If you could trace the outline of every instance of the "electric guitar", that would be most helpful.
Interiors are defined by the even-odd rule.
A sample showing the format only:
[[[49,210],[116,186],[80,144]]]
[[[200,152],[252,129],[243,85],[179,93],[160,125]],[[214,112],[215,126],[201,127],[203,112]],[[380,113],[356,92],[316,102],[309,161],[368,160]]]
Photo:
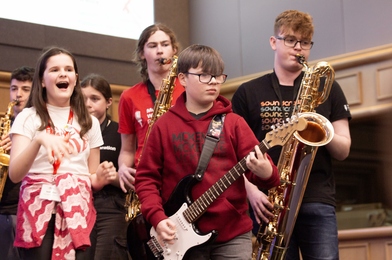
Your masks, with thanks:
[[[206,211],[208,207],[219,196],[247,170],[246,161],[246,156],[239,162],[202,195],[196,201],[192,202],[191,193],[192,188],[198,181],[193,174],[185,177],[179,182],[168,200],[164,206],[165,214],[176,224],[177,230],[176,240],[174,244],[166,244],[163,246],[158,242],[156,230],[140,214],[130,222],[127,232],[127,242],[128,250],[133,260],[172,259],[182,259],[190,248],[202,245],[213,241],[218,234],[214,230],[206,234],[201,234],[198,230],[195,224],[196,220]],[[265,138],[259,145],[260,150],[264,153],[273,146],[280,145],[284,145],[290,138],[295,131],[300,131],[305,129],[307,125],[306,119],[293,117],[288,123],[277,126],[267,134]]]

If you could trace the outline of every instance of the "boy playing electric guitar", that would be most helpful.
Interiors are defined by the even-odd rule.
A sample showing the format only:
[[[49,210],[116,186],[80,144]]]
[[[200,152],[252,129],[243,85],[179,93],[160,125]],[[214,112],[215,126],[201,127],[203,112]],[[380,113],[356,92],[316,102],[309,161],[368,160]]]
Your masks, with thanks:
[[[177,100],[176,104],[156,122],[152,129],[145,147],[136,175],[135,187],[142,205],[141,209],[143,215],[156,231],[156,240],[164,250],[164,259],[175,258],[182,258],[182,252],[169,249],[177,244],[186,244],[185,259],[250,259],[252,251],[251,236],[252,222],[247,213],[248,206],[244,180],[242,175],[228,187],[222,187],[223,191],[218,198],[210,197],[212,202],[197,220],[198,234],[205,234],[214,230],[218,233],[212,243],[207,243],[190,245],[193,239],[187,238],[187,232],[196,233],[192,230],[183,231],[184,227],[180,225],[165,213],[164,204],[167,203],[177,184],[185,177],[193,174],[196,170],[208,128],[212,119],[216,115],[225,114],[224,124],[217,144],[201,181],[197,182],[189,190],[191,199],[197,199],[224,176],[237,162],[246,157],[246,166],[245,175],[249,181],[261,187],[268,189],[279,185],[279,176],[276,167],[266,153],[262,153],[258,146],[259,142],[242,117],[237,115],[232,112],[230,101],[219,95],[221,86],[225,82],[227,75],[223,74],[224,64],[218,52],[210,47],[201,45],[192,45],[184,50],[179,56],[178,63],[178,77],[181,83],[185,87],[185,91]]]

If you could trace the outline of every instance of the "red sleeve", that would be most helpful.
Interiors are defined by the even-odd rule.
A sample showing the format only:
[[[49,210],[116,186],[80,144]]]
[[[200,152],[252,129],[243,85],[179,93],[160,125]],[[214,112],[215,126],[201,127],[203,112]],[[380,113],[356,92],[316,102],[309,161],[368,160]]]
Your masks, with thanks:
[[[151,131],[145,147],[143,151],[143,154],[137,169],[135,181],[135,188],[141,203],[141,210],[143,215],[149,223],[155,227],[162,220],[167,218],[164,212],[163,203],[160,193],[162,185],[162,181],[160,169],[162,169],[163,162],[161,158],[162,150],[158,136],[158,131]]]
[[[133,127],[133,123],[131,119],[133,118],[132,111],[133,111],[131,98],[129,98],[129,90],[131,89],[128,89],[123,92],[120,97],[118,109],[119,121],[119,125],[118,132],[121,134],[134,134],[135,132]]]

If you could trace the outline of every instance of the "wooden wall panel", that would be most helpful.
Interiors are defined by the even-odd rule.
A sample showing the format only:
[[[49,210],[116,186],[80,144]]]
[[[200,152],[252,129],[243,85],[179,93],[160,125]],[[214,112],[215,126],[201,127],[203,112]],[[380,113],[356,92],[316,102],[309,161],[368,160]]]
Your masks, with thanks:
[[[363,242],[365,243],[360,243],[340,244],[339,247],[339,254],[340,260],[354,260],[352,259],[359,260],[371,260],[370,255],[370,247],[369,243]]]
[[[362,79],[362,75],[360,71],[357,71],[359,72],[341,75],[335,77],[336,80],[342,88],[346,96],[348,102],[350,106],[357,105],[361,105],[363,102],[363,98]]]
[[[376,74],[376,78],[377,98],[379,100],[388,99],[392,99],[392,66],[388,66],[390,67],[381,68],[377,69]]]

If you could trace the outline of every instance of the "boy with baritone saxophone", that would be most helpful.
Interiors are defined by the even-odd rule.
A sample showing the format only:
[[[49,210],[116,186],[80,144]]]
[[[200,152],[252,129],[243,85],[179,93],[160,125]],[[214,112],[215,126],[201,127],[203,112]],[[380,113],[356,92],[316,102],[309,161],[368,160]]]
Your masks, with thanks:
[[[14,183],[9,179],[8,174],[9,154],[11,147],[11,141],[9,135],[10,128],[15,118],[22,110],[25,106],[30,95],[34,72],[34,68],[23,66],[16,69],[11,73],[10,92],[10,102],[5,116],[1,119],[0,138],[1,136],[0,144],[1,156],[0,169],[1,173],[0,188],[0,250],[1,254],[4,259],[15,260],[20,259],[19,253],[17,249],[13,244],[15,238],[16,216],[19,197],[20,182],[18,183]]]
[[[339,259],[337,229],[335,210],[335,186],[332,168],[332,158],[343,160],[348,156],[351,143],[348,121],[351,117],[348,105],[343,91],[335,80],[332,85],[328,99],[316,108],[316,112],[327,118],[332,124],[334,132],[333,138],[327,145],[319,147],[313,165],[299,211],[286,255],[286,259],[300,259],[300,251],[303,259]],[[242,115],[260,141],[262,140],[272,125],[291,116],[294,107],[298,89],[303,77],[303,66],[297,60],[299,54],[307,61],[313,44],[312,39],[314,31],[312,18],[309,14],[294,10],[288,10],[278,15],[275,21],[274,34],[269,40],[272,49],[275,53],[274,60],[274,72],[242,84],[232,98],[234,112]],[[249,185],[248,190],[249,198],[255,219],[254,234],[258,229],[261,221],[272,217],[272,205],[269,201],[267,196],[256,187]],[[267,151],[277,165],[280,155],[280,146]],[[272,114],[271,111],[279,111]]]

